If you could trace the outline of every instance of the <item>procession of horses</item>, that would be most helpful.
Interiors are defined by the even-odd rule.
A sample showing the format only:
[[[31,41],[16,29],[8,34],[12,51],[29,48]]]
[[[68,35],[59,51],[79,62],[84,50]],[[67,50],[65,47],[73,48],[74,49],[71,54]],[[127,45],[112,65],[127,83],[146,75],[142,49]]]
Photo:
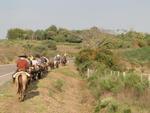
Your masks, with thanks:
[[[49,71],[55,69],[55,68],[59,68],[60,65],[65,66],[67,62],[66,54],[62,55],[62,56],[58,54],[55,57],[50,59],[44,56],[37,55],[33,56],[32,55],[28,56],[25,55],[19,56],[19,58],[17,62],[17,68],[16,72],[12,75],[13,81],[13,83],[15,83],[17,89],[17,93],[19,96],[19,101],[24,101],[24,99],[26,95],[28,86],[33,82],[38,80],[42,78],[47,75]]]

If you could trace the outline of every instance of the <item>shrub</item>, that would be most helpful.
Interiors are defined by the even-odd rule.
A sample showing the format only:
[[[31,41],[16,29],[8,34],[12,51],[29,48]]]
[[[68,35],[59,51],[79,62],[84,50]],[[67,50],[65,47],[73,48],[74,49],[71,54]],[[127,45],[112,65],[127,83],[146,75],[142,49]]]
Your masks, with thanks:
[[[40,54],[44,52],[47,48],[44,46],[40,46],[42,45],[38,46],[40,45],[33,47],[33,49],[36,53],[40,53]]]
[[[42,44],[43,45],[45,45],[45,47],[49,48],[47,49],[56,50],[57,49],[56,44],[55,42],[50,40],[45,40],[47,41],[43,41]]]
[[[147,79],[143,78],[142,82],[141,79],[141,77],[133,73],[129,73],[129,75],[128,73],[124,79],[124,83],[126,88],[132,88],[139,94],[143,93],[149,86],[149,81]]]
[[[103,65],[103,64],[108,68],[115,70],[119,69],[114,58],[113,54],[110,50],[97,48],[98,49],[85,49],[80,51],[76,58],[75,62],[78,68],[81,72],[82,73],[83,73],[88,69],[86,68],[90,68],[95,69],[99,64]]]
[[[109,76],[111,77],[107,77],[101,78],[100,83],[101,89],[104,90],[109,91],[115,93],[121,90],[122,88],[123,90],[123,84],[120,78],[117,78],[117,76]]]
[[[69,35],[66,39],[67,42],[74,43],[81,43],[82,41],[83,40],[79,37],[74,35]]]
[[[98,102],[98,103],[95,109],[95,113],[101,112],[104,108],[105,110],[105,112],[108,113],[115,113],[119,112],[118,108],[119,106],[118,102],[113,98],[112,97],[109,97],[105,98]]]
[[[55,40],[57,42],[65,42],[67,38],[67,37],[61,34],[56,35],[54,38],[53,36],[53,40]]]
[[[146,42],[143,40],[138,40],[138,45],[139,47],[143,47],[147,46]]]

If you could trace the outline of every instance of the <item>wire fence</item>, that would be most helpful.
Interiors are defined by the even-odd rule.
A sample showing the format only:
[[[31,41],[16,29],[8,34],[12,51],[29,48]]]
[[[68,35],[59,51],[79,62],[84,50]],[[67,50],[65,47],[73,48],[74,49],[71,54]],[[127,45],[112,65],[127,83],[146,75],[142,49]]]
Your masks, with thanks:
[[[104,75],[119,76],[117,77],[121,76],[126,77],[129,72],[125,72],[115,71],[110,70],[112,71],[108,70],[110,71],[106,70],[104,70]],[[142,82],[144,78],[148,79],[149,83],[150,81],[150,74],[148,73],[135,73],[140,76]],[[91,77],[96,70],[93,70],[88,68],[87,71],[86,75],[88,79],[90,77]]]

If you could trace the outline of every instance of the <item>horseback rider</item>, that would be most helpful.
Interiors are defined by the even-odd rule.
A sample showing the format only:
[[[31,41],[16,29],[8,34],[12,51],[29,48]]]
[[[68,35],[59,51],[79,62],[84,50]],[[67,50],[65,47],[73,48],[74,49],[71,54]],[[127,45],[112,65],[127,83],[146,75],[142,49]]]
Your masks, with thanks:
[[[26,55],[21,55],[23,56],[18,56],[20,57],[17,61],[17,71],[23,71],[27,72],[29,68],[29,62]]]
[[[66,59],[67,54],[66,53],[62,56],[61,61],[62,65],[66,65],[67,61],[67,57]]]
[[[16,73],[18,72],[22,72],[22,71],[27,73],[29,68],[29,62],[26,55],[22,55],[18,57],[20,58],[18,59],[16,64],[17,68]],[[13,83],[15,80],[16,74],[14,74],[13,77]],[[30,77],[30,74],[27,74],[28,77]]]
[[[56,61],[60,63],[61,57],[58,53],[54,58],[54,61]]]
[[[30,66],[32,66],[32,60],[35,58],[30,54],[28,57],[29,63],[30,61]]]

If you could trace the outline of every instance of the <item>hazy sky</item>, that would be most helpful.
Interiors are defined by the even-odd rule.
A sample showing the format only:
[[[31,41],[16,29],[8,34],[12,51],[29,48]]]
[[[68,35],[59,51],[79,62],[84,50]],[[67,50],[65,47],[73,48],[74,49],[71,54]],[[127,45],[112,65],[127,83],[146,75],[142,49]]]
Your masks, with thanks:
[[[114,29],[121,28],[128,29],[132,28],[139,31],[146,32],[150,32],[150,0],[0,0],[0,38],[4,38],[8,29],[16,27],[32,29],[44,29],[51,25],[55,25],[60,27],[64,27],[70,29],[81,29],[88,28],[94,26],[96,26],[108,29]]]

